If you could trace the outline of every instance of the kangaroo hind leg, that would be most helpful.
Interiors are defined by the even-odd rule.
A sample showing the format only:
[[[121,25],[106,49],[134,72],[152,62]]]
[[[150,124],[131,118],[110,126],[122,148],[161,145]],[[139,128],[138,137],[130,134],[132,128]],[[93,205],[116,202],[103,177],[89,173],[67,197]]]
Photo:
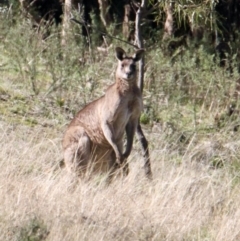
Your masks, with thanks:
[[[91,145],[91,141],[89,137],[85,131],[83,127],[72,127],[67,131],[65,135],[63,144],[64,146],[64,161],[67,168],[69,172],[73,172],[79,175],[86,172],[87,167],[89,160],[90,162]]]

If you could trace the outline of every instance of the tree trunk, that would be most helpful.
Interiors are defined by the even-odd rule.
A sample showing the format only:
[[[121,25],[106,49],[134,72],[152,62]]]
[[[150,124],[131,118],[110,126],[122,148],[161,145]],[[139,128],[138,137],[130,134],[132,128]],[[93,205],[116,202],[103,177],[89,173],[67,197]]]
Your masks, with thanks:
[[[72,7],[72,0],[65,0],[64,8],[64,12],[62,28],[62,45],[66,45],[67,40],[68,36],[67,35],[70,24],[71,13]]]
[[[109,25],[111,21],[111,20],[108,10],[110,5],[108,1],[109,0],[98,0],[99,4],[100,14],[101,20],[105,28],[107,28]]]
[[[125,6],[124,4],[124,13],[123,28],[123,34],[124,38],[128,40],[128,42],[131,38],[131,26],[130,22],[131,8],[130,4],[126,4]]]
[[[172,37],[174,33],[174,20],[173,13],[174,3],[167,3],[166,10],[166,21],[164,25],[164,34],[163,38],[164,40]]]

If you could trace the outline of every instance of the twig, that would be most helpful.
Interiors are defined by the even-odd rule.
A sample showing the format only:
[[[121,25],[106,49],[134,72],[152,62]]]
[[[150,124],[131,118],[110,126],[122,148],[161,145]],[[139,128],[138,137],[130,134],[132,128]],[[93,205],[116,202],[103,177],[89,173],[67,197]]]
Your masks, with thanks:
[[[127,44],[133,46],[133,47],[138,49],[138,46],[122,39],[117,37],[115,37],[109,34],[98,29],[93,29],[100,33],[104,36],[106,36],[110,38],[118,40]],[[74,22],[84,26],[86,29],[86,25],[85,21],[81,20],[83,21],[80,21],[74,18],[69,19]]]

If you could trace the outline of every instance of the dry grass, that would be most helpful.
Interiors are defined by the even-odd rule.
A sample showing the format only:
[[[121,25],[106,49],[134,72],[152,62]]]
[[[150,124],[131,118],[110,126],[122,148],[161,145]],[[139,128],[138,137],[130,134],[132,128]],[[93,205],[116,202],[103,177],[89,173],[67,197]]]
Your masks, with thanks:
[[[240,240],[240,188],[233,175],[223,167],[219,169],[211,169],[207,165],[195,162],[190,162],[191,158],[196,151],[197,144],[192,152],[188,150],[182,157],[181,163],[177,163],[170,154],[160,133],[153,133],[148,136],[150,143],[155,143],[152,152],[152,163],[154,178],[151,183],[144,178],[141,166],[141,159],[136,148],[131,157],[130,174],[127,178],[115,180],[112,184],[107,185],[104,176],[95,176],[90,180],[84,180],[74,181],[65,171],[58,168],[58,161],[61,157],[61,144],[62,130],[37,126],[31,128],[18,125],[11,125],[0,121],[1,138],[0,161],[0,240],[35,240],[68,241],[79,240],[208,240]]]

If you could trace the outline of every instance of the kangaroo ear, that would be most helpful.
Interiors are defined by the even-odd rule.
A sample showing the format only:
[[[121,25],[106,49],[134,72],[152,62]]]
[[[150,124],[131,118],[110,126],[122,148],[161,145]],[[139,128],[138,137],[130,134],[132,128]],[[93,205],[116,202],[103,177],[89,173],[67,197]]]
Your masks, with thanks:
[[[118,47],[117,46],[115,50],[116,54],[116,58],[121,61],[127,56],[125,52],[122,48]]]
[[[134,53],[132,57],[133,59],[133,60],[137,62],[138,61],[142,58],[145,51],[144,49],[138,49],[135,53],[135,55]]]

